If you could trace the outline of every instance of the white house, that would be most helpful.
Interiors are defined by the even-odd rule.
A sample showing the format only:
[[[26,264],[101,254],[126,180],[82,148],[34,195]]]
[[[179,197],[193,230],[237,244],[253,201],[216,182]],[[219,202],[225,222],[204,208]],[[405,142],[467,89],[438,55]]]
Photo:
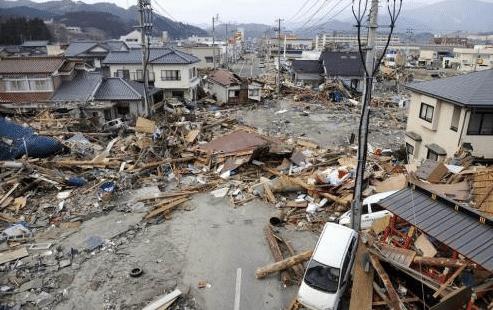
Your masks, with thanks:
[[[151,48],[150,51],[148,67],[149,77],[149,83],[155,87],[164,90],[165,97],[173,97],[190,99],[195,98],[196,89],[200,81],[197,71],[197,65],[200,61],[200,59],[192,55],[169,48]],[[102,63],[109,68],[109,76],[123,78],[127,80],[138,81],[143,81],[142,58],[142,54],[141,49],[130,49],[126,51],[111,51]]]
[[[196,66],[201,69],[208,68],[213,68],[214,64],[214,56],[216,59],[216,64],[219,64],[223,62],[223,55],[222,47],[218,46],[214,47],[205,45],[203,46],[183,46],[176,48],[179,50],[186,53],[191,54],[195,56],[201,60]]]
[[[445,57],[443,60],[443,67],[448,68],[457,68],[461,71],[466,72],[479,71],[484,70],[493,69],[493,46],[485,46],[478,45],[473,48],[454,48],[453,52],[455,57]]]
[[[493,70],[487,70],[449,78],[411,84],[407,87],[412,93],[407,125],[406,138],[406,144],[408,155],[412,162],[427,159],[439,160],[451,157],[461,147],[471,150],[472,155],[477,158],[488,159],[493,159]]]

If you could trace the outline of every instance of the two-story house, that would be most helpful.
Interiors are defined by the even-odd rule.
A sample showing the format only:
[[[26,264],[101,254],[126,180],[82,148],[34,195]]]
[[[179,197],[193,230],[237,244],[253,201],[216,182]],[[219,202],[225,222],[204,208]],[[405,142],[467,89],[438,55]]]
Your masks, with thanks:
[[[101,63],[106,57],[110,51],[127,51],[129,48],[125,42],[121,41],[115,41],[110,41],[101,42],[93,41],[75,41],[70,44],[65,51],[64,54],[68,59],[75,59],[82,60],[89,65],[94,68],[99,69],[101,68]]]
[[[223,104],[239,104],[248,103],[249,100],[256,101],[261,101],[262,93],[261,95],[262,84],[256,81],[251,81],[242,78],[228,70],[222,69],[216,69],[207,76],[204,80],[203,86],[206,93],[213,95],[216,98],[218,103]]]
[[[49,57],[16,57],[6,58],[0,61],[0,104],[5,105],[9,105],[15,108],[24,105],[31,105],[34,103],[47,102],[61,83],[64,75],[70,75],[74,68],[73,65],[67,62],[61,57]]]
[[[169,48],[151,48],[149,54],[148,68],[149,84],[157,88],[164,90],[164,96],[169,97],[184,98],[191,99],[195,97],[196,91],[200,81],[197,70],[197,65],[200,61],[200,59],[192,55]],[[142,54],[141,49],[131,49],[127,51],[111,51],[102,63],[108,67],[109,73],[112,77],[120,77],[127,80],[138,81],[142,81],[144,77],[142,67]]]
[[[407,124],[406,141],[407,152],[411,162],[426,159],[441,160],[452,156],[461,147],[468,149],[476,158],[487,159],[493,159],[493,70],[485,70],[464,75],[436,80],[411,84],[406,87],[412,92],[408,119]]]

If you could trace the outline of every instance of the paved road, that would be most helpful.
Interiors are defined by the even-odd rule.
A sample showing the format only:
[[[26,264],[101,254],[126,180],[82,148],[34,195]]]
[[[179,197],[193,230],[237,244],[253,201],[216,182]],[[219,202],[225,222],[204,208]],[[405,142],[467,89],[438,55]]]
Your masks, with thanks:
[[[260,66],[260,59],[251,54],[243,56],[245,59],[238,62],[231,67],[233,71],[237,74],[242,77],[246,77],[250,78],[257,77],[266,73],[266,67],[262,68]]]

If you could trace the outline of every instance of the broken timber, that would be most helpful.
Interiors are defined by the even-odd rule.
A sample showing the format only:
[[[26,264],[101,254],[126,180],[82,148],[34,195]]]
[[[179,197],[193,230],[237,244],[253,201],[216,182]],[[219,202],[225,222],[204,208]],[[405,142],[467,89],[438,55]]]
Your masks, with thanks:
[[[389,307],[396,310],[399,309],[406,309],[400,300],[399,296],[396,291],[391,282],[390,278],[384,269],[379,260],[375,255],[371,254],[370,253],[369,257],[373,267],[378,274],[382,281],[387,291],[389,299]]]
[[[276,262],[283,260],[283,258],[282,253],[277,240],[272,229],[271,225],[266,225],[265,229],[264,227],[264,232],[270,249],[273,257]],[[289,274],[287,270],[283,270],[282,272],[281,270],[281,280],[284,286],[288,286],[291,282],[291,280]]]
[[[256,275],[257,279],[263,278],[270,274],[290,268],[293,266],[303,262],[309,259],[313,253],[313,250],[309,250],[283,260],[278,262],[276,262],[266,266],[257,268]]]

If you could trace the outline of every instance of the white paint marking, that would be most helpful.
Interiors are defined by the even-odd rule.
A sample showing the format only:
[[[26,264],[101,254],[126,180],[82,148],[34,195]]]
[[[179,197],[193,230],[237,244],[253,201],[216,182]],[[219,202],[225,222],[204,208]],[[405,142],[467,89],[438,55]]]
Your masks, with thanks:
[[[234,306],[234,310],[239,310],[240,308],[240,304],[241,286],[241,280],[242,272],[241,268],[237,268],[236,277],[235,295]]]

